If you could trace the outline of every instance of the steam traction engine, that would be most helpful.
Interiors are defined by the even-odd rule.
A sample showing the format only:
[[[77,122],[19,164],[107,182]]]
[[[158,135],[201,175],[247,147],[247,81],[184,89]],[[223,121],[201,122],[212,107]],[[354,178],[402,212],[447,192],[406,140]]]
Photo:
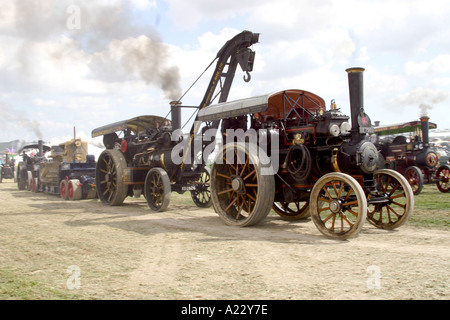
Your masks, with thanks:
[[[41,162],[46,161],[45,154],[51,150],[50,146],[44,145],[43,141],[39,140],[37,144],[32,144],[26,145],[19,150],[18,153],[22,158],[22,161],[19,162],[16,169],[16,179],[19,190],[30,190],[33,185],[33,181],[36,181],[38,178],[38,169]]]
[[[404,223],[413,211],[414,202],[412,190],[405,178],[396,171],[385,169],[378,170],[379,161],[377,147],[366,139],[367,134],[374,131],[369,118],[363,111],[363,68],[347,69],[349,79],[351,119],[333,105],[331,109],[326,110],[324,100],[315,94],[300,90],[287,90],[268,95],[218,104],[199,111],[198,119],[205,121],[223,119],[222,128],[224,147],[217,155],[211,170],[211,194],[214,207],[219,216],[229,225],[246,226],[257,224],[265,218],[272,207],[282,217],[289,220],[306,218],[310,215],[320,231],[329,237],[343,239],[357,235],[366,219],[379,228],[393,229]],[[253,133],[230,136],[238,128],[246,128]]]
[[[96,164],[94,156],[88,154],[88,144],[77,137],[71,140],[51,147],[45,145],[40,140],[38,144],[25,146],[22,150],[23,162],[19,162],[17,177],[18,188],[22,190],[26,188],[33,192],[44,192],[59,195],[65,200],[75,200],[96,198],[96,194],[95,183],[94,179]],[[25,150],[31,150],[35,149],[39,150],[32,156],[26,155]],[[50,151],[49,159],[44,155]]]
[[[170,201],[170,196],[172,191],[183,193],[190,190],[195,205],[202,207],[207,207],[211,205],[209,186],[209,173],[203,162],[196,157],[211,144],[214,149],[214,141],[203,145],[202,133],[210,129],[217,128],[219,121],[204,123],[195,120],[187,138],[180,134],[180,126],[181,122],[179,101],[175,101],[172,106],[172,122],[164,117],[152,116],[141,116],[97,128],[92,131],[92,137],[103,136],[103,141],[106,148],[99,157],[96,170],[96,183],[98,196],[105,205],[121,205],[127,196],[137,196],[144,194],[150,208],[155,211],[162,211],[166,209]],[[190,108],[203,109],[210,105],[214,99],[218,97],[218,102],[226,102],[238,63],[247,76],[244,80],[249,81],[249,73],[253,68],[254,53],[249,47],[258,41],[259,35],[248,31],[244,31],[227,42],[220,50],[210,66],[217,60],[216,66],[201,104]],[[201,140],[195,149],[199,137]]]
[[[444,193],[450,192],[450,166],[446,164],[440,164],[437,152],[430,147],[429,138],[429,128],[436,128],[436,124],[429,121],[428,116],[422,116],[419,121],[414,121],[393,125],[378,127],[374,130],[377,135],[377,144],[383,158],[386,167],[397,171],[404,175],[410,184],[415,195],[420,193],[424,184],[436,183],[438,190]],[[392,141],[381,138],[384,136],[393,135],[398,134]],[[408,142],[406,135],[402,135],[408,133],[414,134]]]
[[[11,154],[7,152],[4,159],[5,161],[2,163],[0,160],[0,183],[2,183],[3,179],[10,179],[14,178],[14,160],[13,156],[15,156],[15,154]]]

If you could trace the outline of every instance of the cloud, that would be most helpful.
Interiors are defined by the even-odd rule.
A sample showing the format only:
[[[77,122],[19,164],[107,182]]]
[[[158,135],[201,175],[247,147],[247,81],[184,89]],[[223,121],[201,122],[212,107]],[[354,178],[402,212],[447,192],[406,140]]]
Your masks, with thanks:
[[[134,6],[139,10],[145,10],[153,8],[157,8],[157,4],[156,0],[131,0]]]
[[[426,76],[430,74],[450,74],[450,54],[441,54],[429,61],[416,62],[412,61],[408,61],[405,65],[404,70],[405,68],[405,76],[420,77]]]
[[[52,106],[50,107],[56,106],[56,101],[54,100],[46,100],[39,98],[35,98],[34,100],[33,98],[33,103],[37,106]]]
[[[409,105],[426,103],[431,104],[435,104],[443,102],[448,98],[449,94],[448,92],[445,92],[428,88],[423,88],[419,87],[421,88],[416,88],[409,92],[400,95],[394,98],[392,101],[400,105]]]

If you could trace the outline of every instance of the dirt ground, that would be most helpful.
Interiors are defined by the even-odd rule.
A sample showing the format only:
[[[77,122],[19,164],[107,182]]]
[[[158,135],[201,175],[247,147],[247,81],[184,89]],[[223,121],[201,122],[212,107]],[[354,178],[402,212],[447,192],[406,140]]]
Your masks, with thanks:
[[[394,231],[380,230],[367,223],[357,238],[344,241],[328,239],[318,231],[311,220],[296,222],[283,221],[276,215],[270,215],[262,225],[246,228],[237,228],[224,225],[212,209],[199,209],[184,196],[173,194],[168,211],[156,214],[149,210],[144,199],[127,198],[124,205],[119,207],[103,206],[97,199],[72,202],[62,200],[57,196],[18,190],[14,182],[6,180],[0,186],[0,266],[19,276],[23,276],[49,289],[62,291],[83,299],[352,299],[450,299],[450,237],[448,231],[414,227],[407,224]]]

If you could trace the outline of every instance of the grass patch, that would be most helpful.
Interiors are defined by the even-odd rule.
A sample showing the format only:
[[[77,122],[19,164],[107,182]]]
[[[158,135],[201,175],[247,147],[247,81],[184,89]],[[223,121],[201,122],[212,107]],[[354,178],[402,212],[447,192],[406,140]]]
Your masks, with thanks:
[[[6,269],[0,269],[0,300],[48,300],[52,299],[59,300],[70,300],[85,299],[83,296],[63,290],[48,287],[47,285],[37,280],[30,276],[18,274],[12,270]]]
[[[415,196],[415,208],[413,213],[408,222],[410,224],[419,227],[446,229],[450,229],[450,193],[441,193],[437,188],[435,184],[424,185],[422,192],[419,195]]]

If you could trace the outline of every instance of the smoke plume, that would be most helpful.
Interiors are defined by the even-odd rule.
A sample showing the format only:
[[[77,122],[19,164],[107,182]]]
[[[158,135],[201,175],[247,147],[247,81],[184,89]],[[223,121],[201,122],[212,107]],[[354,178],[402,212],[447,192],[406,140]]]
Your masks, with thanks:
[[[15,109],[0,102],[0,115],[1,113],[0,122],[0,127],[4,130],[12,129],[13,130],[22,129],[20,130],[26,129],[30,131],[35,134],[35,135],[38,140],[42,140],[43,136],[41,131],[39,122],[34,120],[29,120],[26,114]]]
[[[158,33],[147,20],[137,21],[133,15],[134,8],[132,2],[127,0],[106,1],[100,0],[85,1],[79,0],[46,0],[34,1],[12,0],[10,5],[1,9],[7,11],[4,15],[12,17],[10,23],[14,30],[12,36],[22,40],[22,46],[18,48],[17,55],[20,62],[18,72],[26,82],[30,77],[40,73],[35,64],[35,45],[39,43],[59,42],[63,36],[71,39],[74,46],[62,51],[69,55],[83,55],[87,57],[90,73],[89,77],[107,82],[118,82],[142,80],[148,85],[153,85],[159,87],[168,99],[174,100],[179,98],[181,92],[179,83],[180,77],[178,67],[170,62],[170,49],[169,45],[160,40]],[[53,65],[58,66],[60,62],[57,56],[54,57]],[[73,14],[68,8],[78,8]],[[0,36],[3,31],[0,24]]]
[[[138,37],[132,37],[122,40],[113,40],[104,51],[95,53],[89,65],[89,67],[94,77],[103,81],[110,82],[132,81],[142,79],[149,85],[155,85],[162,89],[167,99],[174,100],[180,98],[181,92],[179,83],[180,77],[178,67],[169,63],[170,49],[168,45],[162,42],[153,40],[147,36],[142,35]]]

